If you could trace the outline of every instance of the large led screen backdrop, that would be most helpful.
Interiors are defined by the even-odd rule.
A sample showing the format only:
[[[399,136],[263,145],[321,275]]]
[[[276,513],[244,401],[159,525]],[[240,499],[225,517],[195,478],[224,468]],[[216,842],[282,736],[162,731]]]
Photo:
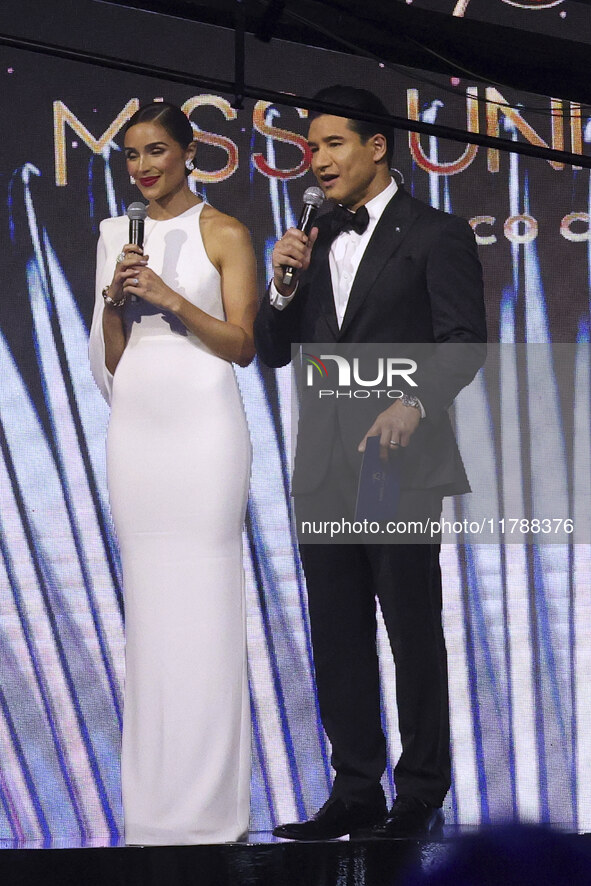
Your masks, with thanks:
[[[0,839],[5,846],[69,846],[115,844],[122,835],[118,759],[123,683],[123,608],[116,540],[112,534],[104,474],[104,442],[108,413],[87,368],[87,336],[93,301],[94,258],[99,221],[139,198],[126,176],[120,128],[138,105],[160,97],[182,104],[197,128],[200,141],[194,184],[213,205],[242,219],[253,232],[263,290],[273,242],[298,215],[302,192],[309,183],[305,111],[253,101],[235,112],[229,95],[202,95],[181,86],[5,48],[0,51],[2,98],[0,365]],[[587,687],[591,658],[590,549],[589,545],[473,545],[444,547],[445,623],[449,652],[454,781],[446,807],[448,821],[471,824],[513,818],[560,823],[571,828],[591,828],[591,709]],[[527,373],[506,377],[496,397],[529,425],[532,441],[552,442],[553,460],[541,465],[532,452],[523,452],[523,498],[529,517],[537,489],[563,475],[576,424],[580,463],[589,465],[589,372],[590,188],[588,171],[400,133],[395,164],[414,196],[470,219],[478,238],[485,275],[491,340],[503,342],[579,342],[567,391],[558,391],[551,361],[537,391],[527,390]],[[252,831],[266,830],[279,821],[313,812],[324,800],[330,784],[329,753],[315,706],[303,579],[289,515],[290,368],[273,373],[256,363],[237,373],[252,435],[254,462],[245,543],[253,736]],[[497,87],[396,72],[369,61],[284,44],[274,79],[308,95],[337,79],[378,90],[393,113],[587,152],[591,128],[585,109],[557,100],[505,94]],[[384,720],[393,761],[398,751],[392,662],[380,630],[384,688]],[[490,421],[482,406],[460,403],[455,413],[459,436]],[[476,470],[488,472],[499,501],[507,491],[483,447]],[[204,27],[199,59],[215,53],[228,37]],[[251,42],[254,61],[270,50]],[[391,770],[384,785],[392,793]]]
[[[397,0],[400,2],[438,13],[447,13],[456,17],[460,17],[547,34],[553,36],[578,41],[591,42],[591,24],[585,0]]]

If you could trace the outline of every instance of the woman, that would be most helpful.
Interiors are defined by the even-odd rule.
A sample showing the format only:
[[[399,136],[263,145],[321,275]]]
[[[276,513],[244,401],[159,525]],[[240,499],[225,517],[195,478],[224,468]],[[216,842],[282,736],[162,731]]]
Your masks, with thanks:
[[[187,185],[196,147],[191,126],[181,109],[161,102],[139,108],[124,130],[127,170],[148,203],[143,250],[128,243],[128,218],[112,218],[101,222],[97,267],[97,297],[90,338],[91,367],[98,386],[112,407],[107,443],[107,472],[111,507],[121,552],[126,616],[126,676],[122,756],[122,779],[126,842],[133,844],[209,843],[236,840],[247,830],[249,813],[250,735],[241,539],[250,471],[250,442],[232,361],[246,367],[254,356],[252,326],[256,308],[254,255],[246,227],[196,197]]]

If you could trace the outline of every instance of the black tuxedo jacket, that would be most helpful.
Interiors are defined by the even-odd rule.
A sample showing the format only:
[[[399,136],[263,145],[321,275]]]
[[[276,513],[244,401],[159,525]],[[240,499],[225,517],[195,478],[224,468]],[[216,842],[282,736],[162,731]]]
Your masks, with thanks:
[[[471,380],[485,358],[486,327],[481,268],[473,233],[467,221],[434,209],[410,196],[400,187],[384,211],[370,239],[356,275],[340,330],[337,323],[329,266],[330,234],[330,213],[318,219],[319,233],[308,270],[303,274],[292,302],[280,312],[264,296],[255,323],[255,340],[259,356],[269,367],[283,366],[291,360],[292,343],[384,344],[384,355],[413,356],[413,345],[420,343],[416,389],[409,391],[418,395],[427,413],[405,450],[401,451],[403,486],[410,488],[439,488],[445,496],[470,490],[446,410],[460,390]],[[300,418],[293,493],[312,492],[325,476],[331,451],[330,436],[339,432],[352,467],[357,471],[361,460],[356,447],[379,413],[393,401],[315,401],[306,397]]]

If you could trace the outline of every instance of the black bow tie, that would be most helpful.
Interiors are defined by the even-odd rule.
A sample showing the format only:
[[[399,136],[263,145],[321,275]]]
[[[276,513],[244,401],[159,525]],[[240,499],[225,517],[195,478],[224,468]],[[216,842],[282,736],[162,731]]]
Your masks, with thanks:
[[[337,237],[342,231],[352,230],[361,235],[366,230],[369,223],[369,212],[364,204],[354,212],[339,204],[335,208],[332,214],[331,221],[331,234],[333,239]]]

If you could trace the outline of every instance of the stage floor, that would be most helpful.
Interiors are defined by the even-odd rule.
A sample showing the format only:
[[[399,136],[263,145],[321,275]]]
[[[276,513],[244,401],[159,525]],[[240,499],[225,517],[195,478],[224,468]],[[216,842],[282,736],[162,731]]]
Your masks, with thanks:
[[[275,842],[270,834],[252,834],[249,843],[193,846],[92,848],[84,849],[6,849],[0,852],[0,882],[14,886],[134,886],[268,886],[403,886],[407,875],[428,869],[443,862],[458,840],[459,831],[450,828],[441,840],[425,842],[406,840],[371,840],[357,841],[341,840],[318,843]],[[574,844],[591,846],[591,835],[571,835]]]

